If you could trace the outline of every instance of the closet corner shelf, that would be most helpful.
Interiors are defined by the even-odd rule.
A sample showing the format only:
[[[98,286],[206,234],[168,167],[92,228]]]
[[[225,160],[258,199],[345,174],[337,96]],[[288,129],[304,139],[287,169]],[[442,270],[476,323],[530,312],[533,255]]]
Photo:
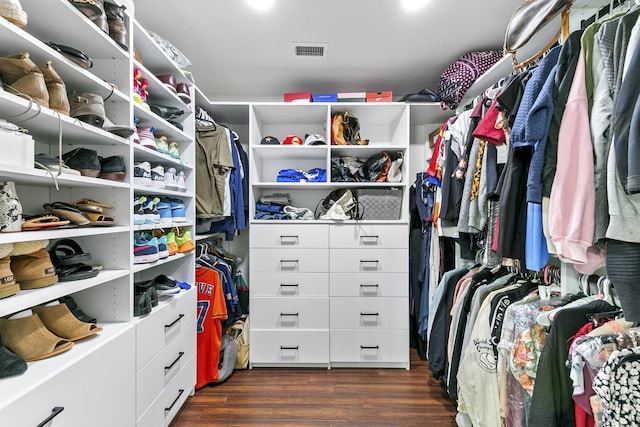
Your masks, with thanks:
[[[148,31],[140,25],[138,21],[133,19],[131,25],[134,37],[134,44],[146,68],[157,74],[171,74],[180,80],[189,81],[182,70],[162,49],[152,38]]]
[[[183,163],[180,159],[176,159],[168,155],[146,147],[136,143],[133,143],[135,154],[134,154],[136,161],[148,161],[152,163],[160,163],[164,165],[169,165],[175,167],[178,171],[183,169],[192,171],[193,167],[190,163]]]
[[[0,300],[0,316],[11,314],[40,304],[49,302],[63,296],[91,288],[122,277],[128,276],[129,270],[103,270],[95,277],[87,279],[72,281],[59,282],[47,287],[31,290],[21,290],[16,294]]]
[[[151,263],[137,264],[133,264],[132,271],[133,273],[137,273],[171,262],[181,259],[191,254],[192,252],[187,253],[178,253],[174,255],[164,259]]]
[[[149,95],[154,101],[167,102],[174,104],[178,104],[184,110],[184,114],[181,118],[186,118],[192,114],[191,106],[187,104],[157,78],[156,74],[149,70],[142,64],[133,59],[134,67],[139,69],[142,73],[142,78],[146,80],[149,84],[148,91]]]
[[[132,101],[134,108],[134,115],[140,119],[140,124],[144,126],[155,127],[158,133],[165,136],[170,140],[185,141],[190,141],[192,137],[154,113],[145,109],[139,104]]]

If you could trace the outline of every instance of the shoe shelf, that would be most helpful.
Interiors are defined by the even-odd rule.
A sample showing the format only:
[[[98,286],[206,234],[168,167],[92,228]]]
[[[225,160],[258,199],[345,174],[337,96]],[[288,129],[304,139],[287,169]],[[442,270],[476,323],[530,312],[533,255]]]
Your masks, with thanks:
[[[144,231],[158,229],[168,229],[180,227],[192,227],[194,222],[188,221],[185,222],[174,222],[167,224],[151,224],[133,225],[132,228],[135,231]]]
[[[169,263],[182,259],[190,255],[189,253],[178,253],[169,257],[150,263],[134,264],[132,268],[132,273],[138,273]]]
[[[3,19],[0,23],[0,38],[3,42],[0,48],[0,56],[16,54],[23,52],[28,52],[32,60],[40,67],[44,67],[46,61],[51,60],[53,67],[63,80],[69,94],[76,92],[96,92],[105,98],[113,91],[109,101],[128,102],[128,96],[88,71],[75,64],[34,36]]]
[[[89,236],[105,236],[129,232],[130,228],[127,226],[88,226],[68,228],[62,228],[45,230],[33,231],[10,232],[0,233],[0,243],[24,242],[36,240],[70,238]]]
[[[122,138],[104,130],[80,121],[76,119],[41,106],[36,103],[9,93],[0,91],[0,110],[5,118],[11,116],[16,118],[8,119],[14,121],[30,131],[31,135],[39,142],[45,142],[58,145],[58,129],[62,128],[64,144],[71,144],[86,145],[88,140],[93,144],[103,144],[113,145],[120,144],[125,145],[129,143],[128,139]]]
[[[142,63],[147,70],[151,70],[155,75],[170,74],[175,76],[178,82],[185,82],[189,81],[186,77],[184,73],[160,47],[152,38],[148,31],[144,28],[134,19],[132,24],[134,39],[134,44],[139,55]]]
[[[137,103],[133,103],[134,107],[134,116],[140,119],[140,125],[151,127],[155,127],[158,134],[166,136],[169,141],[175,140],[179,142],[184,141],[190,141],[191,137],[186,133],[152,112],[147,110]]]
[[[152,194],[157,195],[172,196],[178,198],[191,198],[194,196],[189,192],[183,192],[172,190],[165,189],[149,186],[135,185],[134,190],[136,194]]]
[[[142,74],[142,79],[145,79],[149,85],[147,90],[149,94],[151,104],[167,105],[167,104],[182,108],[185,112],[179,119],[184,119],[193,113],[190,105],[185,103],[177,94],[171,90],[164,84],[150,71],[142,64],[134,59],[133,63],[135,68],[139,69]]]
[[[148,148],[139,144],[133,144],[134,148],[134,156],[137,161],[147,161],[153,164],[161,164],[166,167],[174,167],[178,171],[183,170],[192,170],[193,166],[184,162],[180,159],[176,159],[166,154]]]
[[[26,30],[31,34],[39,39],[69,46],[80,50],[94,59],[100,58],[116,60],[128,60],[129,54],[124,50],[104,32],[100,29],[67,0],[49,0],[46,4],[46,13],[38,13],[38,10],[43,8],[42,0],[21,0],[22,7],[28,14],[28,23]]]
[[[72,348],[63,353],[51,358],[28,363],[28,369],[24,374],[2,379],[2,387],[0,387],[0,410],[18,402],[30,392],[34,391],[46,381],[62,373],[67,369],[80,362],[92,353],[99,351],[113,340],[130,331],[134,326],[129,323],[98,324],[103,330],[90,339],[75,342]],[[96,382],[100,376],[100,366],[95,366]],[[29,410],[25,401],[24,411]]]
[[[120,278],[128,276],[129,271],[125,269],[123,270],[103,270],[99,272],[97,276],[87,279],[71,281],[61,281],[49,286],[39,289],[25,290],[21,290],[10,298],[0,299],[0,316],[4,316],[24,310],[40,304],[46,303],[71,294],[95,287]]]
[[[0,158],[0,180],[7,180],[22,184],[26,184],[44,186],[55,186],[56,181],[59,186],[92,187],[129,188],[129,183],[89,177],[64,173],[58,176],[56,172],[53,172],[54,179],[48,171],[41,169],[27,169],[3,164]]]

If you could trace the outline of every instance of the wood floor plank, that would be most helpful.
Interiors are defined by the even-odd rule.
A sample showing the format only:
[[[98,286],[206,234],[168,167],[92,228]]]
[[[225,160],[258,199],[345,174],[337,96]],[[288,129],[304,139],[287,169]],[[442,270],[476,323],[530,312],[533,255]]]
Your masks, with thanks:
[[[455,405],[449,398],[442,384],[431,377],[427,362],[420,360],[414,350],[411,350],[411,369],[287,369],[269,368],[235,371],[225,383],[202,388],[189,398],[169,427],[256,426],[302,427],[311,426],[337,427],[370,426],[422,426],[455,427]]]

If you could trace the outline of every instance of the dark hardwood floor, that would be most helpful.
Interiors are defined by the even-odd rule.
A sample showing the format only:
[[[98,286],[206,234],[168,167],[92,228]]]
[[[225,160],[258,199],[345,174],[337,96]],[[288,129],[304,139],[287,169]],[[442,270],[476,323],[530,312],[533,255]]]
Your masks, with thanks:
[[[455,406],[439,381],[433,379],[425,361],[421,361],[415,351],[411,348],[411,370],[397,369],[270,369],[236,370],[225,383],[202,388],[189,398],[172,423],[170,427],[244,426],[432,426],[444,427],[455,426]]]

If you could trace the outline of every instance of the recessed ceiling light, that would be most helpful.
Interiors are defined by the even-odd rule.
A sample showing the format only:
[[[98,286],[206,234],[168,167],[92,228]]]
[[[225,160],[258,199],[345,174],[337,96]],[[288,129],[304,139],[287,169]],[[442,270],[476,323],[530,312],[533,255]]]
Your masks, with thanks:
[[[402,5],[406,10],[411,11],[415,11],[425,6],[429,1],[430,0],[402,0]]]
[[[273,7],[275,3],[275,0],[247,0],[250,5],[256,9],[261,10],[265,10],[269,9]]]

